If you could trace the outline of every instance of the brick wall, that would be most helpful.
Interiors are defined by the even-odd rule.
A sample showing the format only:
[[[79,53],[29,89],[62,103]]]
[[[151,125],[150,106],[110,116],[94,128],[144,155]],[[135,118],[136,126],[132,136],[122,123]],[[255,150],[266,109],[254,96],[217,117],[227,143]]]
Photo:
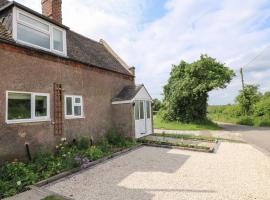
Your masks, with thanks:
[[[127,129],[122,129],[128,136],[132,135],[134,131],[128,129],[133,128],[132,121],[129,121],[132,110],[128,109],[122,109],[112,108],[111,100],[124,86],[134,84],[132,78],[124,76],[120,74],[107,71],[70,62],[60,62],[60,59],[53,59],[48,56],[43,56],[14,47],[10,47],[6,45],[0,44],[0,106],[0,160],[19,158],[26,156],[24,143],[28,141],[32,153],[36,152],[40,149],[45,148],[53,148],[59,141],[63,137],[67,137],[70,141],[77,137],[84,136],[88,136],[96,139],[104,134],[108,128],[115,127],[116,124],[122,124],[116,120],[120,116],[119,120],[125,120]],[[71,95],[83,95],[85,119],[68,119],[64,120],[64,132],[63,136],[55,136],[53,130],[53,126],[52,122],[42,122],[18,124],[5,124],[6,104],[6,90],[46,93],[50,93],[50,98],[51,117],[53,120],[53,84],[54,82],[63,84],[64,94]]]

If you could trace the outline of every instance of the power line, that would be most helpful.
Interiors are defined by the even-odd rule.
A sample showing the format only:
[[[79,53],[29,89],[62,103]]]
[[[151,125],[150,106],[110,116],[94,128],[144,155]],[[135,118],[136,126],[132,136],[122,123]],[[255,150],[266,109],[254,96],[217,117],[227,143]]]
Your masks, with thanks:
[[[255,60],[261,55],[262,55],[263,52],[269,47],[270,47],[270,44],[268,44],[265,48],[252,59],[246,64],[245,63],[244,67],[247,66]]]

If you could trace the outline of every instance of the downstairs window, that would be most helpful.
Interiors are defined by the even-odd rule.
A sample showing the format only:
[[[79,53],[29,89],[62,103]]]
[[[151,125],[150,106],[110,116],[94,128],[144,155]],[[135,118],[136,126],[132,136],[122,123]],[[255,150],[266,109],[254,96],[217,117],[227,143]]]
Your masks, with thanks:
[[[83,101],[82,96],[66,95],[65,98],[65,118],[69,119],[72,118],[83,118]]]
[[[7,110],[6,115],[6,119],[7,123],[21,123],[26,122],[45,121],[50,120],[49,109],[49,94],[45,93],[16,92],[12,92],[8,91],[6,95],[7,95],[7,104],[6,106]]]

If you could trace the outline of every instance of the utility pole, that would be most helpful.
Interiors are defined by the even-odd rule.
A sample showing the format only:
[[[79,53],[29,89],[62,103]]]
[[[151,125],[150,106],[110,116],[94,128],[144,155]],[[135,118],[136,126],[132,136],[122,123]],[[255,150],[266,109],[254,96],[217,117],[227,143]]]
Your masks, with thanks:
[[[245,88],[244,81],[243,68],[240,68],[240,74],[241,76],[242,88],[244,92],[244,86]]]
[[[246,98],[245,86],[244,81],[243,68],[241,66],[240,71],[242,85],[242,89],[245,100]],[[247,112],[246,108],[244,108],[244,112],[245,116],[247,115],[248,111]]]

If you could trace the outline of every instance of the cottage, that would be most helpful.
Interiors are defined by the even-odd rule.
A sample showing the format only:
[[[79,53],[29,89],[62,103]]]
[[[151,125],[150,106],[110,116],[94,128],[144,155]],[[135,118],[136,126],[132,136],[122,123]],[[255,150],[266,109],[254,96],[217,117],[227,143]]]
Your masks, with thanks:
[[[97,42],[72,31],[66,26],[62,24],[62,0],[42,0],[42,15],[14,1],[0,0],[0,106],[0,160],[25,157],[27,144],[33,152],[41,148],[52,148],[63,136],[70,140],[83,136],[87,136],[96,139],[104,135],[108,129],[113,128],[128,137],[137,138],[152,133],[151,97],[143,85],[135,85],[135,68],[128,66],[110,47],[103,39]]]

